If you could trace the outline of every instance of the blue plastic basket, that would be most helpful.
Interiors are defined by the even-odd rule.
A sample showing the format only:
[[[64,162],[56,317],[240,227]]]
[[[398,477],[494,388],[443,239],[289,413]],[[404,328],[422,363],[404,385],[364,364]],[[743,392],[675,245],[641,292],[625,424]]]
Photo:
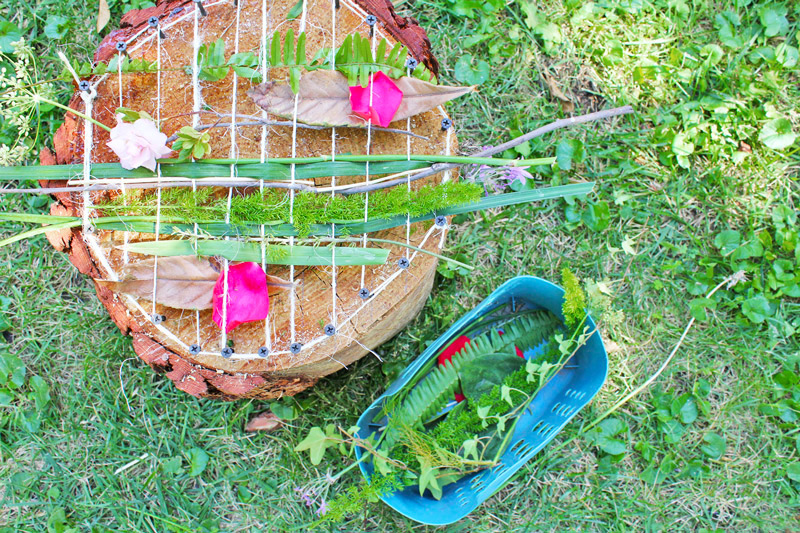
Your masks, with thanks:
[[[543,388],[519,420],[511,443],[497,466],[465,477],[455,483],[444,486],[441,500],[419,495],[418,487],[410,487],[381,497],[386,504],[413,520],[430,525],[446,525],[462,519],[506,484],[515,473],[553,438],[596,394],[604,383],[607,373],[607,355],[599,333],[595,332],[558,374]],[[498,305],[506,303],[514,310],[545,308],[562,319],[563,289],[545,280],[530,276],[521,276],[507,281],[474,309],[460,319],[404,370],[400,376],[358,419],[359,437],[366,438],[382,427],[373,421],[386,400],[410,380],[422,366],[453,340],[476,319],[496,309]],[[358,463],[364,476],[369,479],[373,471],[372,462]],[[590,316],[587,321],[590,330],[596,326]],[[356,455],[360,460],[363,450],[356,447]],[[529,358],[537,350],[528,350],[524,355]]]

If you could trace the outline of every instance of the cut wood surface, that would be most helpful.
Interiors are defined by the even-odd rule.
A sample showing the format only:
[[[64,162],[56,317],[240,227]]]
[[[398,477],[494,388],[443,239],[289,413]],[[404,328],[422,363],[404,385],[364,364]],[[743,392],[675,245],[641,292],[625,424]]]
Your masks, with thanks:
[[[198,311],[156,305],[156,311],[167,318],[160,326],[150,321],[151,302],[143,297],[132,297],[111,289],[126,266],[120,247],[124,242],[152,241],[153,235],[104,231],[83,235],[80,228],[49,232],[47,238],[56,249],[68,254],[73,265],[94,279],[98,297],[120,329],[133,337],[134,350],[146,363],[172,380],[178,388],[194,396],[230,399],[250,397],[268,399],[294,394],[314,384],[321,377],[343,368],[393,336],[420,311],[432,287],[437,260],[428,254],[417,254],[409,267],[367,301],[360,299],[361,267],[336,268],[336,313],[334,317],[331,267],[295,267],[296,340],[302,344],[317,342],[297,355],[290,355],[290,292],[276,293],[270,304],[269,329],[273,355],[246,360],[221,358],[221,331],[212,321],[210,308]],[[181,69],[191,63],[193,23],[192,15],[169,27],[161,52],[163,68],[160,114],[157,109],[156,78],[155,74],[124,74],[122,80],[122,105],[164,118],[162,131],[169,135],[192,122],[193,91],[190,78]],[[413,20],[397,16],[388,0],[342,0],[336,23],[337,45],[352,31],[365,31],[363,19],[368,13],[378,16],[377,36],[400,41],[435,74],[439,69],[424,31]],[[94,59],[107,62],[116,53],[115,42],[128,39],[129,56],[156,60],[157,49],[146,21],[154,15],[164,24],[173,22],[195,7],[190,0],[173,0],[124,15],[120,29],[111,32],[99,47]],[[456,136],[449,138],[439,125],[446,115],[438,109],[411,118],[412,131],[426,139],[411,138],[412,154],[457,153]],[[41,164],[82,164],[84,122],[69,113],[54,138],[55,152],[42,151]],[[233,2],[207,3],[208,16],[201,19],[201,34],[205,42],[224,39],[228,56],[234,51],[236,7]],[[114,72],[95,80],[97,92],[92,117],[108,125],[114,125],[114,111],[120,102],[119,79]],[[310,3],[307,47],[310,55],[323,46],[331,46],[331,7],[328,1]],[[239,51],[258,51],[261,32],[261,2],[241,1]],[[230,113],[234,90],[232,74],[220,82],[201,82],[203,106],[221,113]],[[267,342],[264,322],[241,325],[228,336],[238,354],[254,353]],[[298,157],[331,154],[331,130],[299,130],[296,151]],[[366,268],[364,285],[372,291],[398,272],[397,261],[407,250],[389,245],[388,264]],[[236,129],[236,153],[243,158],[260,157],[262,127],[248,126]],[[292,128],[275,126],[268,131],[266,157],[284,157],[292,155]],[[408,137],[387,132],[372,132],[369,153],[406,153]],[[337,130],[336,153],[366,154],[367,132],[342,128]],[[60,193],[51,207],[52,214],[82,216],[82,197],[76,193]],[[278,23],[283,34],[290,26],[299,31],[299,21],[284,20],[295,0],[270,2],[271,32]],[[419,223],[411,226],[410,244],[435,251],[442,235],[439,230],[423,242],[431,223]],[[117,157],[106,147],[107,132],[95,128],[91,162],[115,162]],[[260,110],[245,94],[254,84],[240,78],[236,86],[237,114],[260,114]],[[227,157],[231,150],[231,129],[213,129],[211,149],[215,157]],[[380,232],[374,236],[405,242],[406,227]],[[289,267],[269,266],[268,275],[289,280]],[[336,320],[338,334],[321,340],[322,326]],[[119,191],[93,191],[92,203],[115,196]],[[336,177],[338,184],[364,181],[364,176]],[[195,356],[188,351],[198,335],[203,351]],[[83,102],[76,92],[69,106],[83,111]],[[274,68],[269,77],[280,82],[287,73]],[[148,260],[145,256],[130,254],[130,264]],[[413,187],[440,180],[441,175],[414,183]],[[41,186],[65,186],[63,181],[43,181]],[[328,186],[332,178],[316,178],[317,186]],[[203,116],[200,123],[214,122],[214,117]]]

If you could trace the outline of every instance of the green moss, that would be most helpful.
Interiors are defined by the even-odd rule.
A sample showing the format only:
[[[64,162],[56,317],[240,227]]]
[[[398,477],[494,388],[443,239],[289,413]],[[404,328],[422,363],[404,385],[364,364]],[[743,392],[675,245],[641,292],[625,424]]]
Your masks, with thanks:
[[[395,187],[366,194],[340,195],[330,195],[304,192],[294,194],[293,208],[289,193],[273,189],[246,195],[234,195],[230,200],[230,223],[235,224],[262,224],[278,222],[288,223],[291,219],[301,237],[308,236],[311,224],[327,224],[348,221],[363,221],[365,206],[368,202],[369,220],[389,218],[400,215],[419,216],[435,212],[448,207],[472,203],[478,200],[483,192],[481,186],[470,183],[450,182],[438,185],[428,185],[416,190],[409,191],[406,187]],[[196,191],[186,188],[172,188],[161,191],[160,213],[162,217],[188,223],[204,223],[225,221],[228,212],[228,197],[210,188],[201,188]],[[99,205],[105,212],[147,216],[155,216],[158,211],[158,198],[156,193],[144,194],[138,191]]]

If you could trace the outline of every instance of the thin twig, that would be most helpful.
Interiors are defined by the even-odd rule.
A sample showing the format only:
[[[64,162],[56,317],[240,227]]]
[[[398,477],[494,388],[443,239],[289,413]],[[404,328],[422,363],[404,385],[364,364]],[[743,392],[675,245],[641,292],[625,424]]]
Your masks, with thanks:
[[[229,122],[219,122],[212,124],[207,124],[199,125],[195,130],[202,131],[216,127],[227,128],[234,126],[285,126],[290,127],[294,124],[290,121],[273,121],[258,119],[242,122],[231,123]],[[392,128],[372,127],[373,130],[406,135],[424,140],[429,140],[429,138],[404,130]],[[329,129],[328,126],[302,124],[298,122],[296,127],[307,129],[318,130]],[[176,133],[167,138],[167,143],[177,140],[178,134]],[[348,127],[356,129],[367,129],[359,126],[335,126],[338,127]]]
[[[497,146],[471,154],[470,157],[489,157],[561,128],[633,113],[634,109],[630,106],[624,106],[589,114],[561,119]],[[424,178],[446,170],[457,168],[463,164],[438,163],[433,165],[428,169],[406,178],[350,189],[342,194],[351,194],[363,192],[368,192],[379,189],[391,187]]]

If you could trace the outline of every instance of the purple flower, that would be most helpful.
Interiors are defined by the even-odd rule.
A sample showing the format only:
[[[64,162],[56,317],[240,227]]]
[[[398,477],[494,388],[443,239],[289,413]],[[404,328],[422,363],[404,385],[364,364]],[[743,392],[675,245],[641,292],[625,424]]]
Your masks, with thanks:
[[[507,170],[506,177],[509,183],[510,184],[517,180],[524,186],[526,183],[527,179],[534,179],[530,172],[526,170],[530,167],[526,166],[527,167],[509,167]]]
[[[321,516],[325,515],[328,511],[327,502],[323,499],[319,507],[316,512],[317,516]]]

